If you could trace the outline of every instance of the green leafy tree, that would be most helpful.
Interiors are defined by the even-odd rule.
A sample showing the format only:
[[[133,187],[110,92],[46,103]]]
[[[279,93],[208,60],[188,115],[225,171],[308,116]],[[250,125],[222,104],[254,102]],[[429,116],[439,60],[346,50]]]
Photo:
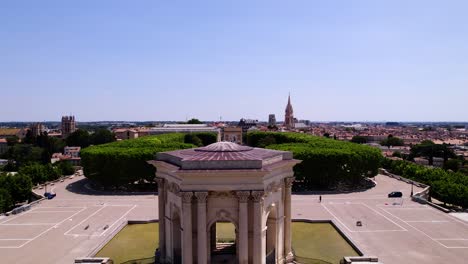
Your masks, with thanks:
[[[7,159],[16,161],[17,166],[20,166],[25,163],[32,162],[40,162],[43,158],[43,152],[44,150],[39,147],[34,147],[33,145],[27,144],[16,144],[8,149],[8,151],[6,155]]]
[[[361,136],[353,136],[353,139],[352,137],[351,142],[360,144],[364,144],[368,142],[367,137]]]
[[[199,147],[204,145],[202,141],[197,135],[191,134],[186,134],[184,137],[184,142],[190,144],[192,144]]]
[[[189,120],[188,119],[187,124],[202,124],[204,123],[199,120],[200,119],[193,118]]]
[[[0,187],[0,213],[2,213],[6,212],[11,208],[13,207],[14,203],[9,191],[2,187]]]
[[[25,175],[29,177],[34,185],[45,182],[47,179],[47,173],[45,170],[44,166],[38,163],[29,163],[20,167],[18,172],[23,175]]]
[[[100,130],[96,130],[94,134],[91,135],[91,139],[90,140],[92,145],[98,145],[112,142],[116,141],[115,134],[110,131],[106,129],[98,129]]]
[[[401,139],[397,137],[395,137],[391,135],[389,135],[386,139],[380,142],[380,145],[389,147],[390,148],[392,146],[402,146],[404,145],[404,141]]]
[[[6,138],[7,142],[8,147],[9,146],[12,146],[19,143],[19,138],[15,135],[16,136],[11,136]]]
[[[75,170],[71,164],[70,162],[64,161],[59,161],[54,164],[58,169],[61,175],[70,175],[74,174]]]
[[[66,140],[66,144],[69,146],[78,146],[82,148],[84,148],[88,147],[91,143],[91,137],[88,131],[80,129],[78,129],[67,137]]]

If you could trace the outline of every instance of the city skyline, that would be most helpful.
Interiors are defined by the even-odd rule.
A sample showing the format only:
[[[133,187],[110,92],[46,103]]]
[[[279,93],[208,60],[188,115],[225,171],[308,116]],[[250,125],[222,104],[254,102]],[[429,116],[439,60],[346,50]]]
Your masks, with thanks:
[[[318,2],[300,1],[288,4],[272,1],[223,3],[216,1],[174,3],[140,2],[136,5],[118,1],[83,1],[76,4],[58,1],[5,3],[0,11],[0,58],[0,86],[1,92],[0,122],[17,121],[33,122],[59,119],[61,115],[74,114],[79,121],[104,121],[185,120],[193,117],[203,120],[238,120],[243,117],[267,121],[269,114],[274,114],[281,121],[290,91],[295,118],[316,121],[350,121],[467,122],[468,118],[466,107],[468,76],[467,18],[464,13],[468,6],[464,1],[439,2],[435,1],[392,1],[387,2],[363,1],[354,2],[336,1]]]

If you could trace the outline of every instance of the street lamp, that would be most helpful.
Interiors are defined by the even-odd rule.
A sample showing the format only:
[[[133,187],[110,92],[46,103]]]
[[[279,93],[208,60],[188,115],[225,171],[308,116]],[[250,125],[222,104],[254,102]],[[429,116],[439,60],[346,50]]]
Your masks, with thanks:
[[[414,185],[412,181],[411,183],[411,192],[410,197],[414,196],[413,195],[413,185]]]

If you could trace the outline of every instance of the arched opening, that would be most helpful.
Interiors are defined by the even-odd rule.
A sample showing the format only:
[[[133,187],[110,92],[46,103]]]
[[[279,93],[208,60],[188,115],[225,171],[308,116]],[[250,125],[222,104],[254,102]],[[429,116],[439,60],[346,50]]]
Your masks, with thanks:
[[[181,236],[181,221],[180,216],[178,213],[174,213],[172,219],[172,236],[173,242],[172,240],[173,252],[173,263],[178,264],[182,263],[182,257]]]
[[[277,222],[277,209],[274,203],[268,208],[270,209],[268,215],[266,225],[267,228],[266,233],[266,246],[265,248],[266,250],[265,254],[266,258],[266,264],[268,264],[272,263],[272,264],[276,263],[276,248],[278,241],[277,242],[278,237]]]
[[[237,263],[237,233],[236,228],[234,224],[230,222],[223,222],[219,221],[212,224],[209,230],[210,250],[210,255],[211,263]]]

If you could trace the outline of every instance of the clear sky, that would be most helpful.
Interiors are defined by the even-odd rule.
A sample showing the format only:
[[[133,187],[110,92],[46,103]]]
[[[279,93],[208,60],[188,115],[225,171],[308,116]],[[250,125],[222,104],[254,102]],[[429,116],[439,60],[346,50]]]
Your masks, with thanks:
[[[277,1],[231,0],[195,1],[107,1],[101,0],[81,1],[19,1],[3,1],[0,5],[0,121],[28,121],[59,120],[61,115],[74,114],[78,121],[117,120],[183,120],[194,117],[204,120],[237,120],[243,117],[264,120],[273,112],[282,121],[289,91],[297,118],[321,121],[468,121],[468,1],[389,0],[349,1]]]

